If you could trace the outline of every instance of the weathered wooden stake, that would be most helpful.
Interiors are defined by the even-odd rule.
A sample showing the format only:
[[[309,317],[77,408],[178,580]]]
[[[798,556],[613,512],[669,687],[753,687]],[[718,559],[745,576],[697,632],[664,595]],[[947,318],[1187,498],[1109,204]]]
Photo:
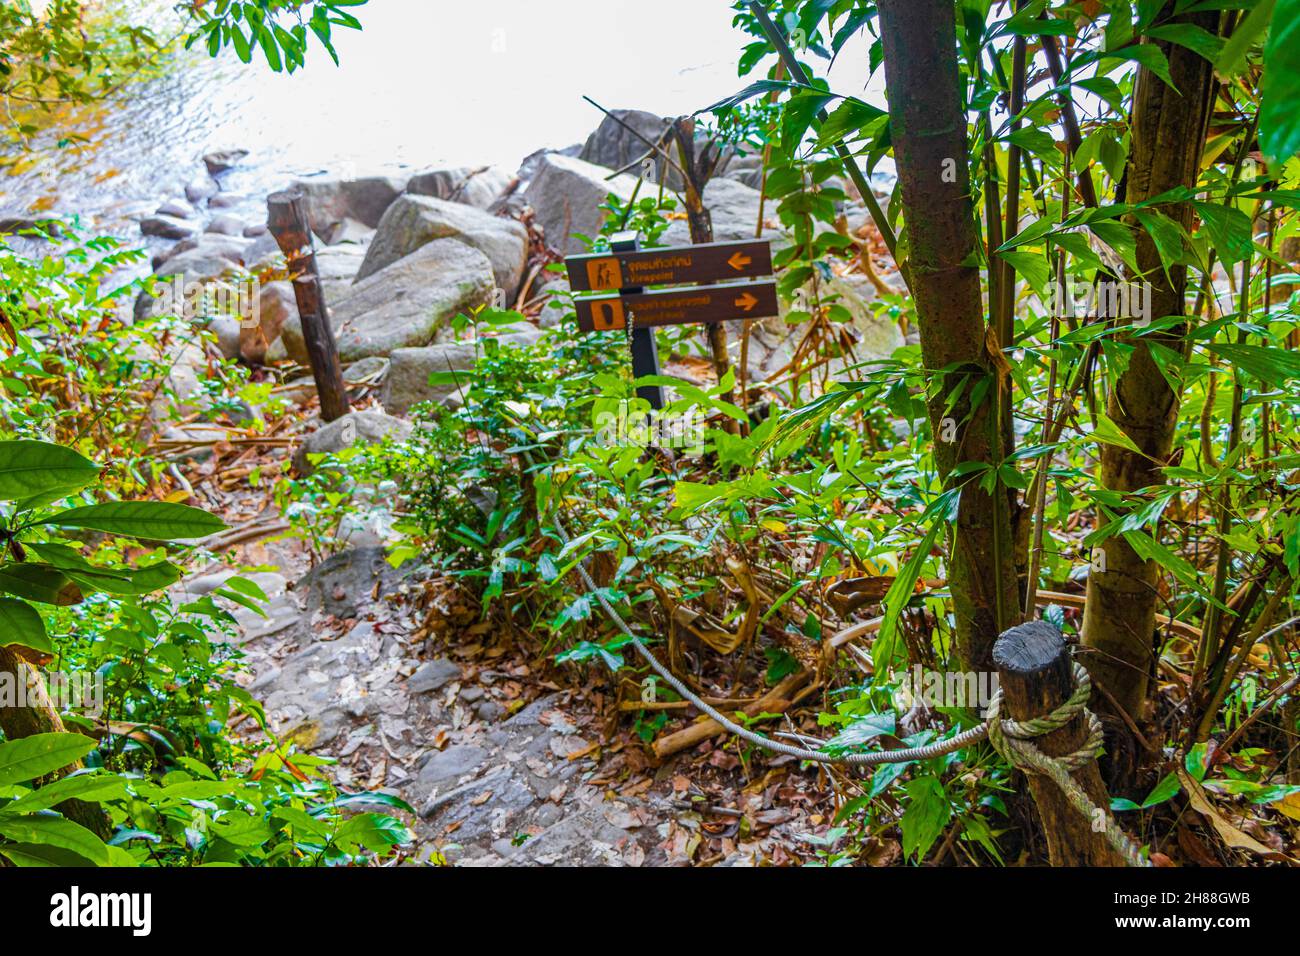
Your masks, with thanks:
[[[332,327],[329,320],[314,252],[314,246],[300,191],[288,190],[272,194],[268,199],[268,227],[285,255],[290,272],[306,347],[321,404],[321,418],[327,422],[334,421],[351,411]]]
[[[1004,715],[1018,721],[1046,715],[1064,703],[1075,690],[1071,658],[1060,630],[1040,619],[1005,630],[993,647],[993,660],[998,669]],[[1110,847],[1100,820],[1088,820],[1073,807],[1056,784],[1040,774],[1027,774],[1030,792],[1041,819],[1052,866],[1124,866],[1126,861]],[[1049,757],[1066,756],[1081,747],[1089,735],[1085,715],[1080,714],[1065,727],[1034,739],[1033,743]],[[1110,801],[1095,760],[1071,774],[1097,806],[1108,815]]]
[[[720,154],[716,148],[706,145],[702,153],[697,155],[695,145],[695,120],[689,116],[674,120],[673,133],[677,142],[681,166],[685,172],[683,194],[692,244],[713,243],[714,237],[711,216],[703,201],[703,194],[707,183],[717,166]],[[706,330],[718,381],[722,381],[730,369],[726,328],[723,323],[710,323]],[[736,432],[735,421],[727,419],[725,426],[728,431]],[[723,401],[734,402],[734,392],[728,391],[722,397]]]

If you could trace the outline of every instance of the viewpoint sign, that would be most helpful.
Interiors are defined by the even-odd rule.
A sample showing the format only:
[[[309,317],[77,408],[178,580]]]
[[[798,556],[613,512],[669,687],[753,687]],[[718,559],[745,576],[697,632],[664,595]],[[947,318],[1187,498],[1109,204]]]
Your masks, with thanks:
[[[771,248],[767,241],[719,243],[573,256],[566,260],[571,289],[575,292],[594,292],[662,285],[747,279],[773,275]]]

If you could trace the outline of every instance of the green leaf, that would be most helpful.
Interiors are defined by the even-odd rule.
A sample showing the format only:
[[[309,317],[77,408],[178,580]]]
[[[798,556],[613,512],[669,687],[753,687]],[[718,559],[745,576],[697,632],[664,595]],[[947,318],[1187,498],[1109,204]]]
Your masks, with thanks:
[[[49,565],[30,563],[0,565],[0,593],[14,595],[31,601],[58,606],[70,606],[80,603],[84,597],[78,586],[59,570]]]
[[[940,532],[945,526],[944,514],[946,510],[932,506],[928,511],[936,512],[928,530],[889,588],[883,603],[884,619],[871,650],[872,659],[877,669],[883,672],[892,662],[899,649],[900,644],[897,634],[897,624],[902,612],[913,594],[917,580]],[[947,499],[951,492],[941,497],[940,501]]]
[[[1265,346],[1223,343],[1209,343],[1209,350],[1226,359],[1232,364],[1271,386],[1282,387],[1287,381],[1300,377],[1300,354],[1288,349]]]
[[[69,766],[96,748],[98,742],[88,737],[74,733],[46,733],[0,743],[0,785],[24,783]]]
[[[1170,23],[1155,27],[1147,31],[1148,36],[1186,47],[1212,63],[1216,63],[1224,48],[1224,41],[1203,28],[1190,23]]]
[[[0,598],[0,646],[20,646],[44,654],[53,654],[53,648],[49,641],[43,620],[38,611],[25,602],[8,598]]]
[[[169,502],[142,501],[138,502],[115,502],[81,507],[58,513],[46,519],[41,523],[62,527],[81,528],[151,540],[169,541],[201,538],[227,529],[226,524],[214,515],[193,507]]]
[[[116,775],[96,772],[85,772],[66,777],[38,789],[6,805],[0,813],[8,814],[31,813],[50,808],[70,799],[98,802],[123,796],[125,792],[125,781]]]
[[[1167,801],[1180,792],[1182,786],[1180,781],[1175,773],[1170,773],[1158,783],[1141,805],[1141,809],[1147,809]]]
[[[951,807],[941,781],[932,776],[925,776],[909,781],[906,786],[908,801],[901,822],[904,855],[919,860],[923,858],[943,831],[952,816]]]
[[[56,492],[71,494],[94,481],[100,473],[100,467],[69,448],[54,444],[36,441],[0,441],[0,500],[14,501]]]
[[[71,821],[52,814],[10,818],[0,815],[0,834],[18,842],[48,846],[73,852],[97,866],[108,866],[110,862],[109,848],[91,831]]]
[[[1261,0],[1241,23],[1235,27],[1215,62],[1216,73],[1225,78],[1231,78],[1246,71],[1247,65],[1247,56],[1252,46],[1266,31],[1277,0]]]
[[[1278,0],[1264,52],[1264,68],[1261,88],[1260,125],[1260,138],[1262,150],[1270,163],[1286,161],[1300,151],[1300,110],[1296,107],[1300,99],[1300,0]]]
[[[1098,412],[1096,428],[1087,436],[1095,441],[1121,447],[1138,454],[1143,454],[1138,446],[1120,428],[1116,423],[1103,413]]]
[[[414,838],[410,830],[398,820],[390,816],[370,813],[357,815],[348,820],[340,829],[335,838],[335,842],[348,842],[357,843],[374,852],[381,853],[395,846],[412,842]]]
[[[1200,201],[1192,203],[1202,221],[1202,228],[1214,245],[1225,267],[1248,258],[1253,251],[1251,219],[1244,212],[1234,207]]]
[[[27,843],[0,845],[0,856],[4,856],[17,867],[30,868],[83,868],[94,865],[92,861],[81,855],[72,851],[58,847]]]

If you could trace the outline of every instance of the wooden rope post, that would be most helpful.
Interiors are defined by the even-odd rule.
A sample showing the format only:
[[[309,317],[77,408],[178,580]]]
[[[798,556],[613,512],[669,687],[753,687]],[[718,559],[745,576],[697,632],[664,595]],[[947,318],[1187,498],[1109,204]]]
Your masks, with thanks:
[[[1052,713],[1075,692],[1072,659],[1059,629],[1041,619],[1010,628],[994,643],[993,654],[1003,699],[1002,714],[1014,721],[1025,721]],[[1104,831],[1105,818],[1088,820],[1070,803],[1057,784],[1040,774],[1030,773],[1028,777],[1029,790],[1039,815],[1048,846],[1049,860],[1053,866],[1124,866],[1126,861],[1111,846]],[[1080,713],[1063,728],[1033,739],[1032,743],[1049,757],[1067,756],[1082,747],[1089,735],[1086,714]],[[1102,813],[1109,813],[1110,800],[1095,760],[1070,774]]]
[[[268,196],[268,227],[284,254],[290,271],[305,344],[321,404],[321,417],[326,422],[334,421],[350,412],[350,404],[343,378],[337,346],[329,319],[314,252],[314,246],[300,190],[286,190]]]

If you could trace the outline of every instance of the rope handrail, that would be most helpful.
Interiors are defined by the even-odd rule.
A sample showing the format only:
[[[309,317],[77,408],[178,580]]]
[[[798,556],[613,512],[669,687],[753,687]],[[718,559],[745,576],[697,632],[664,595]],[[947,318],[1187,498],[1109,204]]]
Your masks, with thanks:
[[[924,760],[952,753],[987,739],[997,752],[1023,772],[1040,774],[1053,781],[1065,795],[1069,803],[1092,823],[1100,817],[1105,820],[1105,836],[1112,847],[1132,867],[1151,867],[1139,848],[1102,808],[1097,807],[1069,773],[1096,758],[1102,744],[1102,728],[1099,720],[1086,706],[1092,688],[1087,670],[1077,663],[1073,665],[1076,687],[1071,697],[1051,713],[1020,722],[1001,715],[1002,693],[1000,689],[993,695],[985,722],[943,741],[924,746],[887,751],[835,755],[777,741],[738,725],[696,694],[651,652],[597,585],[586,568],[586,559],[581,559],[573,566],[588,591],[595,597],[606,614],[650,668],[689,703],[732,734],[769,751],[810,762],[851,766],[868,766]],[[1083,712],[1090,732],[1083,745],[1073,753],[1053,758],[1044,753],[1031,740],[1062,728]],[[557,514],[551,524],[562,543],[567,546],[572,540]],[[532,467],[533,457],[525,450],[522,454]]]

